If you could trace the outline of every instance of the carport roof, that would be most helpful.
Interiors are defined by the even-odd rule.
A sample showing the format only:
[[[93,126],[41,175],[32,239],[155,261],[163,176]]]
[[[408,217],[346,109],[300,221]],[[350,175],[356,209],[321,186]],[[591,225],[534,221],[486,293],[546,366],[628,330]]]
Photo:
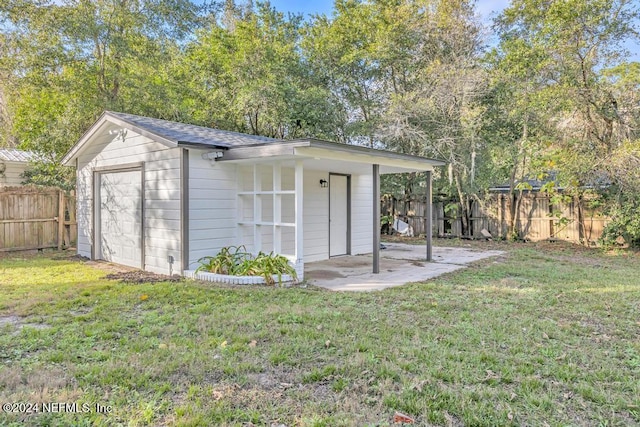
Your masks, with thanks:
[[[314,139],[301,139],[289,141],[283,141],[276,143],[231,148],[222,152],[220,156],[215,156],[217,161],[253,161],[257,159],[268,162],[272,160],[290,160],[303,158],[307,159],[306,167],[313,164],[320,165],[319,169],[331,169],[338,171],[341,164],[345,168],[342,172],[346,173],[359,165],[380,164],[384,169],[380,173],[396,173],[431,170],[435,166],[443,166],[445,162],[423,157],[353,145],[332,142]]]
[[[223,160],[246,158],[253,156],[257,158],[266,156],[282,154],[295,148],[312,147],[325,150],[332,150],[376,157],[381,157],[398,161],[402,160],[427,164],[431,167],[445,165],[443,161],[416,156],[358,146],[312,139],[295,140],[291,141],[210,128],[188,124],[118,112],[106,111],[69,151],[62,160],[63,164],[70,165],[91,138],[106,121],[144,135],[169,147],[186,146],[194,146],[200,148],[227,152]]]

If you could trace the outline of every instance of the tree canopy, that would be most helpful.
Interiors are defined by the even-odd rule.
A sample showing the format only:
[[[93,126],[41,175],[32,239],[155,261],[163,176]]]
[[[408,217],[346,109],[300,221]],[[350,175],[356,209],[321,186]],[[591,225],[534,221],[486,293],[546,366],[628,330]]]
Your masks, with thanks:
[[[42,184],[72,185],[73,174],[58,165],[61,157],[104,110],[113,110],[286,139],[313,137],[440,158],[449,164],[436,178],[436,194],[457,205],[464,229],[472,200],[481,201],[490,185],[508,183],[514,200],[526,179],[552,177],[569,192],[580,196],[587,191],[597,191],[606,201],[620,231],[635,227],[626,219],[640,207],[640,95],[640,63],[628,60],[627,45],[637,40],[640,17],[637,4],[630,0],[513,0],[489,27],[480,21],[472,0],[335,0],[333,14],[307,17],[279,12],[267,2],[234,2],[204,3],[187,0],[0,0],[0,146],[16,146],[38,152],[45,159],[27,179]],[[420,180],[415,174],[388,178],[387,183],[407,194],[420,193]],[[487,47],[490,30],[498,41]]]

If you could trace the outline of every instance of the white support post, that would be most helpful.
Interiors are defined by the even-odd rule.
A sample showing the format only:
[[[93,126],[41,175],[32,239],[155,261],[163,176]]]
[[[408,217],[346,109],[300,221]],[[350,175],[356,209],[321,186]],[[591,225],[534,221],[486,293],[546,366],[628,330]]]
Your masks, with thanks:
[[[281,189],[281,164],[276,162],[273,166],[273,251],[277,254],[281,254],[282,250],[282,241],[281,234],[282,229],[280,225],[281,223],[282,202]]]
[[[432,171],[426,171],[426,209],[425,216],[426,222],[425,226],[426,246],[426,261],[432,261],[433,259],[432,250],[433,220],[432,193]]]
[[[303,223],[303,191],[304,187],[303,172],[304,172],[302,160],[297,160],[295,164],[295,265],[299,280],[304,280],[304,259],[303,246],[304,242]]]
[[[373,164],[372,172],[373,176],[373,203],[372,207],[373,215],[373,257],[373,273],[378,274],[380,270],[380,181],[379,164]]]
[[[254,164],[253,171],[253,179],[254,183],[253,188],[254,210],[254,227],[253,225],[254,235],[253,252],[257,253],[262,250],[262,229],[260,224],[262,221],[262,203],[261,196],[258,194],[261,190],[261,173],[258,165]]]

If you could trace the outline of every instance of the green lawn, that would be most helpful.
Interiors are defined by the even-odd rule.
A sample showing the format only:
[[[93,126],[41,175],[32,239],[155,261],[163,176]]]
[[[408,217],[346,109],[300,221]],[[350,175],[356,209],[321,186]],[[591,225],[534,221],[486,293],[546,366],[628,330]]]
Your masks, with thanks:
[[[0,259],[0,403],[65,402],[88,405],[90,413],[62,413],[12,414],[0,413],[0,425],[241,425],[334,426],[391,425],[396,410],[416,418],[417,425],[640,425],[640,255],[633,253],[610,254],[563,245],[492,244],[508,251],[508,255],[429,282],[367,294],[337,293],[310,288],[226,287],[192,282],[130,285],[104,279],[106,272],[80,261],[55,255]],[[95,404],[113,407],[109,414],[95,413]]]

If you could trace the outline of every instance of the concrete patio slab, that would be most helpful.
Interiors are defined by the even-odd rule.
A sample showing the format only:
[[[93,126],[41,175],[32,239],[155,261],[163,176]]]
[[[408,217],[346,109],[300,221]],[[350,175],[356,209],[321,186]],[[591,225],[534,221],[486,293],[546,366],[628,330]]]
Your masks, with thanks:
[[[433,247],[433,254],[434,262],[426,262],[426,247],[419,245],[413,245],[397,243],[385,243],[386,249],[381,251],[380,274],[372,274],[372,255],[366,255],[335,257],[324,261],[305,264],[305,278],[313,285],[336,291],[368,291],[379,290],[402,285],[407,283],[424,281],[451,272],[464,268],[469,263],[505,254],[501,251],[481,251],[464,248],[442,247]]]

